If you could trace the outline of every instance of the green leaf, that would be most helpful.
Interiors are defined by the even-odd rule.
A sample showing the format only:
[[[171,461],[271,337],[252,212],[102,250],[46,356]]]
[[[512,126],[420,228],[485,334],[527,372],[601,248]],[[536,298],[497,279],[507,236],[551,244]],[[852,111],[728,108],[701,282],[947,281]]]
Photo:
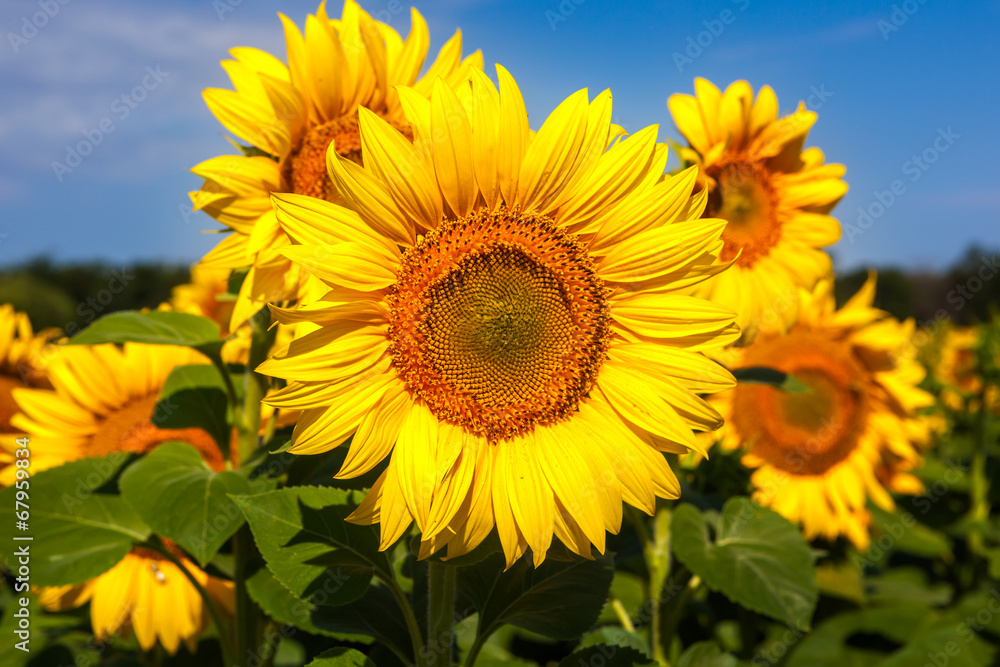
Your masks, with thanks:
[[[460,569],[458,573],[459,590],[469,598],[479,612],[479,634],[486,637],[505,623],[556,639],[575,639],[593,626],[607,597],[613,574],[611,560],[602,557],[596,560],[579,559],[569,562],[547,560],[538,568],[534,568],[529,559],[522,558],[504,573],[504,557],[495,555],[477,564]]]
[[[737,667],[737,661],[735,657],[723,652],[715,642],[703,641],[692,645],[679,657],[678,667]]]
[[[334,648],[323,652],[305,666],[308,667],[375,667],[375,664],[363,654],[356,650],[345,648]]]
[[[412,648],[406,623],[395,599],[385,586],[371,586],[362,598],[349,604],[338,606],[316,606],[311,615],[312,623],[329,635],[344,634],[366,635],[372,637],[381,643],[391,647],[397,655],[405,655],[412,658]]]
[[[733,601],[747,608],[807,630],[818,596],[812,553],[797,527],[773,511],[759,506],[746,498],[737,497],[728,500],[714,525],[716,539],[711,542],[706,521],[694,506],[684,504],[675,509],[671,527],[673,548],[677,558],[712,589],[721,592]]]
[[[805,393],[810,391],[809,387],[792,375],[767,367],[748,367],[730,371],[739,383],[754,384],[763,384],[772,386],[788,393]]]
[[[341,605],[363,597],[375,573],[385,579],[392,579],[392,569],[386,555],[378,551],[378,539],[372,527],[350,524],[344,521],[364,495],[359,492],[323,487],[293,487],[257,495],[234,497],[249,522],[257,544],[271,571],[294,595],[317,605]]]
[[[633,649],[647,656],[651,653],[645,639],[635,632],[630,632],[619,626],[604,626],[586,633],[581,637],[578,649],[605,644],[603,645],[619,646]]]
[[[248,594],[261,608],[266,614],[279,623],[295,627],[312,634],[326,636],[353,643],[368,643],[372,641],[370,635],[362,633],[338,632],[319,627],[313,623],[312,616],[315,606],[296,597],[275,578],[262,559],[249,565],[246,582]]]
[[[918,522],[911,513],[889,512],[869,502],[869,507],[872,513],[872,527],[876,533],[866,555],[877,555],[877,552],[895,550],[927,558],[944,558],[948,560],[952,558],[950,541],[944,534]]]
[[[16,530],[15,502],[17,489],[12,486],[0,491],[0,547],[8,564],[15,563],[14,550],[23,546],[29,546],[31,557],[30,583],[34,586],[54,586],[80,583],[104,573],[120,561],[129,551],[135,542],[143,542],[150,534],[149,528],[119,495],[102,488],[115,477],[130,455],[119,452],[103,458],[87,458],[39,472],[29,479],[29,528],[25,531]],[[15,537],[31,536],[33,541],[13,541]]]
[[[818,589],[823,594],[851,601],[861,605],[865,604],[866,599],[863,578],[861,570],[849,561],[844,560],[839,562],[825,563],[817,566],[816,574]]]
[[[217,368],[208,364],[179,366],[173,369],[165,382],[152,418],[152,423],[159,428],[168,429],[200,428],[210,434],[227,459],[231,427],[227,420],[228,400],[226,388]]]
[[[195,348],[210,356],[218,356],[224,341],[220,337],[219,325],[207,318],[187,313],[168,311],[121,311],[104,316],[67,341],[67,345],[85,345],[133,342],[155,345],[174,345]]]
[[[594,665],[601,665],[605,667],[612,667],[655,666],[657,663],[636,649],[620,646],[602,644],[585,648],[574,652],[558,663],[558,667],[576,667]]]
[[[244,522],[241,510],[227,494],[244,494],[250,492],[250,484],[241,474],[231,471],[215,472],[208,467],[196,449],[184,442],[169,442],[161,445],[128,468],[122,475],[120,482],[122,496],[155,533],[181,545],[204,567]]]

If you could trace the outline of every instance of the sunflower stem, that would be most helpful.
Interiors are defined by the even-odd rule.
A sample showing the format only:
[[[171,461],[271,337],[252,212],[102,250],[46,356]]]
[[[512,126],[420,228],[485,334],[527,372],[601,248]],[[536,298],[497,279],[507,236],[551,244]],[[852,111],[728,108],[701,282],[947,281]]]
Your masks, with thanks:
[[[227,667],[235,665],[232,652],[232,640],[229,626],[223,622],[221,615],[207,591],[182,562],[182,561],[167,549],[159,537],[155,535],[144,545],[163,556],[180,570],[196,590],[207,608],[219,633],[220,646],[224,662]]]
[[[634,527],[643,547],[643,553],[649,575],[648,589],[651,611],[649,622],[650,632],[650,646],[652,647],[654,660],[661,665],[668,665],[662,632],[662,619],[663,595],[667,578],[670,573],[670,535],[669,531],[671,512],[670,508],[665,506],[657,509],[654,516],[652,535],[649,530],[646,517],[633,507],[626,506],[627,516]]]
[[[390,577],[380,577],[390,590],[396,600],[399,607],[403,614],[411,640],[416,665],[422,664],[421,656],[424,652],[424,645],[421,631],[411,604],[403,591],[396,581],[394,576]],[[409,661],[405,656],[401,656],[405,664]]]
[[[268,330],[270,319],[269,310],[264,308],[249,319],[248,323],[251,328],[251,340],[248,363],[244,379],[244,398],[237,422],[239,465],[247,465],[258,446],[261,417],[261,402],[267,390],[267,378],[254,370],[266,359],[274,338],[274,333]],[[251,658],[257,659],[264,616],[249,595],[246,585],[246,575],[250,564],[257,555],[255,544],[248,526],[244,524],[235,534],[233,540],[236,598],[236,658],[242,666]]]
[[[453,639],[452,629],[454,618],[454,612],[457,568],[430,560],[428,575],[428,626],[427,641],[425,645],[425,667],[449,667],[451,663]]]

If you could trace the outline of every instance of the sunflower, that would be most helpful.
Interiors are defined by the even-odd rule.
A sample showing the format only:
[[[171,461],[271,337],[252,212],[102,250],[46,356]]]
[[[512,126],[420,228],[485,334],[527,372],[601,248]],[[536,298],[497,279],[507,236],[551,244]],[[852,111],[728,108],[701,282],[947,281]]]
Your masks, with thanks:
[[[351,521],[381,524],[381,549],[389,548],[415,520],[422,535],[422,558],[446,546],[449,558],[473,550],[496,526],[509,566],[530,548],[536,564],[542,562],[554,535],[577,554],[590,558],[592,544],[603,553],[606,531],[619,531],[623,501],[651,513],[655,497],[676,498],[680,487],[662,452],[686,452],[700,446],[692,433],[719,427],[720,415],[697,395],[730,387],[734,379],[701,351],[731,343],[739,334],[731,310],[678,292],[726,268],[717,261],[724,221],[700,219],[700,201],[691,197],[696,172],[663,178],[667,155],[652,126],[612,145],[610,91],[590,102],[586,89],[567,98],[534,135],[529,129],[523,100],[514,79],[498,65],[499,91],[483,73],[475,70],[463,98],[438,81],[429,100],[410,88],[398,88],[415,141],[375,113],[362,109],[359,120],[364,167],[330,149],[328,171],[343,196],[344,206],[300,195],[274,195],[277,219],[294,243],[281,252],[329,286],[324,299],[295,309],[273,308],[279,321],[319,323],[319,331],[298,338],[258,369],[290,381],[270,402],[276,406],[304,409],[293,435],[292,453],[319,453],[351,441],[339,478],[355,477],[390,459]]]
[[[902,323],[873,306],[876,278],[872,277],[840,310],[835,310],[832,279],[823,279],[812,292],[803,292],[800,320],[786,335],[764,331],[751,346],[729,350],[734,368],[771,367],[792,375],[805,386],[803,392],[787,392],[763,384],[742,384],[711,399],[727,420],[721,432],[724,447],[747,449],[742,462],[755,470],[751,480],[756,488],[753,498],[803,526],[806,538],[847,536],[859,549],[867,549],[870,515],[866,507],[866,498],[889,511],[895,506],[888,492],[915,493],[922,489],[918,480],[907,472],[920,464],[919,448],[928,443],[933,423],[917,412],[933,403],[933,397],[918,387],[926,371],[915,359],[916,348],[911,343],[914,327],[912,320]]]
[[[12,395],[15,388],[34,387],[51,387],[45,373],[45,367],[51,351],[50,342],[61,335],[57,329],[47,329],[35,334],[27,314],[18,312],[9,304],[0,304],[0,433],[8,433],[12,432],[11,419],[18,410]]]
[[[749,340],[760,327],[787,330],[796,320],[799,304],[799,288],[811,289],[832,267],[829,256],[820,249],[839,240],[840,224],[828,214],[848,189],[841,179],[846,169],[841,165],[824,165],[824,155],[818,148],[801,149],[817,114],[801,105],[796,112],[779,120],[777,99],[771,87],[762,87],[755,102],[752,89],[746,81],[736,81],[723,93],[705,79],[695,79],[695,96],[675,94],[667,101],[675,123],[691,147],[681,151],[682,158],[701,166],[707,204],[704,216],[725,219],[723,260],[736,262],[733,269],[699,285],[695,292],[737,310],[738,322]]]
[[[23,434],[11,425],[11,419],[18,410],[12,392],[18,388],[32,387],[41,388],[51,387],[45,372],[45,368],[52,349],[50,342],[62,334],[57,329],[47,329],[35,334],[27,314],[17,312],[10,304],[0,304],[0,470],[13,463],[17,439]],[[5,481],[0,481],[0,486],[6,485]]]
[[[1000,393],[996,386],[984,386],[977,359],[977,350],[981,337],[980,331],[975,327],[952,327],[945,332],[934,371],[934,376],[943,386],[940,395],[942,401],[950,410],[978,409],[980,394],[984,396],[986,409],[993,412],[1000,410]]]
[[[14,389],[14,398],[20,410],[11,423],[30,437],[32,473],[81,458],[118,452],[147,453],[165,441],[183,441],[193,446],[213,470],[225,468],[224,456],[211,436],[200,428],[160,429],[151,422],[161,390],[170,372],[179,365],[209,363],[205,357],[187,348],[126,344],[121,348],[112,345],[61,347],[51,358],[47,370],[53,389]],[[192,646],[206,624],[206,612],[198,592],[174,565],[146,549],[135,546],[122,562],[101,576],[82,584],[41,590],[41,600],[49,610],[65,610],[89,602],[94,633],[101,639],[132,627],[144,649],[151,647],[157,637],[168,651],[175,652],[181,639]],[[233,584],[212,577],[184,559],[185,565],[227,609],[232,607]],[[0,480],[9,485],[13,481],[13,466],[0,471]],[[174,546],[170,546],[180,558],[184,555]]]
[[[352,0],[346,0],[341,20],[328,18],[324,3],[306,20],[305,35],[283,14],[288,66],[266,52],[250,48],[233,48],[233,59],[222,62],[236,90],[209,89],[203,94],[211,111],[230,132],[252,145],[246,156],[223,155],[197,165],[191,170],[206,180],[200,191],[190,193],[194,209],[204,211],[232,230],[201,262],[207,267],[228,269],[251,266],[232,313],[230,329],[234,330],[267,301],[276,302],[301,297],[301,280],[293,265],[277,251],[289,242],[274,218],[269,197],[271,192],[295,192],[334,200],[337,194],[324,169],[327,147],[334,142],[341,154],[355,161],[362,160],[358,126],[358,109],[366,107],[405,133],[409,133],[395,86],[406,85],[426,94],[439,76],[457,85],[469,67],[483,67],[480,53],[461,59],[462,43],[459,30],[443,47],[423,78],[417,79],[428,52],[429,36],[425,20],[413,9],[411,31],[405,42],[392,28],[374,20]]]
[[[39,591],[39,601],[48,611],[66,611],[90,602],[92,628],[96,640],[102,642],[129,629],[133,630],[142,649],[148,651],[159,641],[170,654],[175,654],[182,640],[192,654],[196,650],[198,638],[209,625],[210,615],[202,598],[178,567],[159,553],[143,547],[136,547],[109,571],[83,584],[44,588]],[[165,541],[167,547],[201,585],[221,612],[231,616],[235,614],[235,597],[233,583],[209,575],[197,567],[173,544]]]

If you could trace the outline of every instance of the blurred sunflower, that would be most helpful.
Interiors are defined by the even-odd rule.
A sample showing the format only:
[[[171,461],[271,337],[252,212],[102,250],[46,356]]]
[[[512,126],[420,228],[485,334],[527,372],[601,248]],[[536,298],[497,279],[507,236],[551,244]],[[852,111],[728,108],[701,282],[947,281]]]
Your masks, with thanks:
[[[461,59],[462,44],[459,30],[442,48],[423,78],[417,79],[430,46],[427,25],[417,10],[412,10],[412,29],[405,42],[392,28],[374,20],[352,0],[346,0],[341,19],[330,19],[323,2],[315,14],[307,17],[304,36],[289,18],[281,15],[285,31],[288,66],[262,50],[241,47],[230,50],[234,59],[222,63],[237,90],[209,89],[203,94],[211,111],[230,132],[252,145],[245,156],[228,155],[213,158],[191,169],[206,180],[201,190],[191,193],[194,209],[204,211],[232,230],[201,262],[205,267],[230,269],[251,266],[232,311],[230,330],[234,330],[267,301],[277,302],[300,297],[301,281],[295,268],[277,250],[289,242],[276,222],[269,197],[271,192],[293,192],[334,200],[337,192],[326,175],[325,154],[331,142],[341,154],[359,163],[362,155],[358,129],[358,108],[366,107],[409,136],[409,131],[394,86],[407,85],[426,95],[439,76],[456,86],[470,67],[483,67],[480,52]]]
[[[709,80],[695,79],[695,96],[675,94],[667,102],[679,131],[691,146],[680,151],[683,158],[701,167],[707,199],[706,217],[726,219],[722,260],[736,262],[733,269],[699,285],[695,293],[735,309],[745,337],[750,340],[760,326],[786,331],[796,320],[799,304],[799,287],[810,289],[833,268],[829,256],[820,249],[836,242],[840,236],[840,223],[828,214],[848,189],[841,179],[845,172],[843,165],[824,165],[824,155],[818,148],[802,149],[806,136],[818,116],[801,104],[796,112],[779,120],[777,99],[771,87],[762,87],[755,102],[752,88],[745,80],[732,83],[723,94]]]
[[[11,422],[31,438],[31,468],[33,473],[77,459],[119,452],[147,453],[166,441],[183,441],[193,446],[213,470],[225,468],[223,455],[212,437],[200,428],[160,429],[152,421],[159,394],[170,372],[179,365],[209,363],[205,357],[187,348],[126,344],[121,348],[112,345],[62,347],[51,357],[47,370],[53,389],[14,389],[14,398],[20,411]],[[94,633],[99,641],[132,627],[144,649],[150,648],[157,638],[173,654],[182,639],[192,646],[207,623],[207,612],[196,590],[170,562],[144,548],[135,547],[125,559],[103,575],[83,584],[42,590],[41,600],[49,610],[65,610],[89,602]],[[184,564],[217,598],[224,609],[232,608],[233,584],[210,577],[188,561]],[[10,465],[0,472],[0,478],[6,485],[12,482],[14,469]]]
[[[981,337],[979,329],[975,327],[951,327],[945,332],[939,352],[938,360],[934,368],[934,376],[943,386],[940,393],[941,400],[950,410],[978,409],[980,394],[984,396],[986,410],[997,411],[1000,407],[1000,391],[994,386],[984,386],[979,367],[977,352]]]
[[[142,650],[148,651],[159,641],[169,654],[175,654],[182,640],[192,654],[196,650],[198,638],[209,625],[210,615],[202,598],[178,567],[159,553],[142,547],[136,547],[109,571],[83,584],[45,588],[39,591],[39,601],[48,611],[66,611],[90,602],[92,628],[95,638],[100,643],[131,628]],[[222,613],[232,617],[235,612],[235,594],[232,582],[210,576],[185,557],[175,545],[165,541],[166,545],[205,590]]]
[[[297,339],[258,369],[290,381],[269,403],[304,410],[293,435],[292,452],[307,454],[330,450],[353,438],[338,478],[358,476],[389,458],[388,466],[350,520],[381,525],[381,548],[389,548],[414,520],[422,533],[421,557],[446,546],[449,558],[470,551],[496,527],[509,565],[531,548],[535,563],[542,563],[554,535],[577,554],[590,558],[592,544],[603,553],[606,531],[619,531],[623,501],[652,514],[655,497],[677,497],[680,488],[662,453],[701,447],[691,431],[718,428],[720,415],[697,395],[733,386],[733,378],[700,351],[723,346],[738,337],[731,310],[677,292],[719,272],[723,221],[700,219],[701,207],[691,196],[695,171],[663,178],[667,155],[652,126],[616,144],[608,90],[591,102],[585,89],[567,98],[533,135],[516,81],[498,65],[499,89],[479,70],[462,98],[440,81],[428,99],[409,87],[397,89],[415,140],[375,113],[362,109],[358,117],[365,166],[329,151],[329,174],[344,197],[344,206],[300,195],[274,195],[277,219],[294,243],[281,252],[330,287],[325,299],[294,310],[273,308],[280,322],[312,321],[322,327]]]
[[[11,419],[18,410],[12,395],[14,389],[26,387],[46,388],[51,386],[45,373],[45,367],[49,356],[49,344],[62,333],[55,329],[47,329],[35,334],[27,314],[18,312],[9,304],[0,304],[0,433],[8,433],[12,432]]]
[[[735,368],[770,367],[790,374],[806,386],[804,392],[794,393],[759,384],[742,383],[735,389],[711,398],[727,421],[721,432],[724,447],[748,449],[743,461],[753,472],[754,499],[802,525],[807,538],[847,536],[860,550],[868,547],[870,514],[866,507],[867,498],[889,511],[895,506],[888,492],[920,493],[921,483],[907,472],[921,463],[918,449],[928,443],[932,422],[916,412],[933,404],[933,397],[918,387],[926,372],[915,359],[916,348],[911,344],[914,322],[900,322],[873,306],[876,278],[872,277],[840,310],[835,309],[832,278],[821,281],[812,293],[803,293],[800,320],[787,335],[763,332],[751,346],[728,350]]]
[[[45,388],[52,387],[44,371],[52,349],[50,343],[62,333],[55,329],[47,329],[35,334],[27,314],[18,312],[9,304],[0,304],[0,469],[7,467],[14,459],[13,453],[17,446],[16,441],[22,433],[10,423],[18,409],[12,394],[15,389],[28,387]],[[8,481],[0,477],[0,487],[8,485]]]

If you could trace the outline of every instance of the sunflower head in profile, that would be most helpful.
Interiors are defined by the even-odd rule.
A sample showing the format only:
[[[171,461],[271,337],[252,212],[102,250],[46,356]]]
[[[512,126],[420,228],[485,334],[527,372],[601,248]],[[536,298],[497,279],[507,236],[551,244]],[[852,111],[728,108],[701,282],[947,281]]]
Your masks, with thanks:
[[[724,446],[745,449],[744,463],[753,470],[754,499],[802,525],[807,538],[822,537],[832,540],[843,534],[861,549],[868,548],[870,515],[865,505],[868,498],[888,511],[894,507],[888,491],[907,493],[920,492],[920,482],[907,472],[920,464],[919,448],[928,444],[932,423],[917,412],[933,404],[933,397],[918,387],[926,372],[915,359],[916,348],[912,343],[913,321],[901,322],[872,307],[876,283],[873,276],[840,310],[835,309],[832,278],[820,281],[813,292],[803,294],[800,320],[786,335],[763,331],[751,346],[730,350],[734,368],[770,367],[792,375],[802,384],[801,391],[787,391],[761,384],[742,384],[711,399],[727,420],[721,432]]]
[[[711,83],[701,78],[695,80],[695,96],[675,94],[667,101],[675,123],[691,147],[680,151],[687,161],[700,165],[707,204],[704,216],[725,219],[723,260],[736,262],[732,270],[700,285],[695,292],[737,310],[738,322],[749,340],[760,327],[786,331],[796,320],[799,304],[799,288],[810,289],[832,269],[830,258],[821,249],[839,240],[840,224],[828,214],[848,189],[841,179],[846,169],[841,165],[825,165],[823,153],[817,148],[803,149],[804,141],[817,116],[801,104],[795,113],[778,119],[778,102],[772,88],[762,87],[754,101],[753,91],[747,81],[736,81],[723,93]]]
[[[218,445],[208,433],[199,428],[163,429],[152,423],[160,392],[171,371],[179,365],[209,363],[208,359],[189,348],[127,344],[120,348],[113,345],[60,347],[46,367],[53,389],[14,389],[14,398],[19,409],[11,423],[30,437],[32,473],[86,457],[100,457],[116,452],[147,453],[166,441],[182,441],[193,446],[212,469],[221,470],[227,465]],[[209,614],[198,592],[169,560],[138,546],[111,570],[90,581],[78,585],[41,589],[40,600],[49,610],[66,610],[89,602],[93,631],[99,641],[131,628],[145,651],[158,640],[172,654],[183,640],[192,648],[208,622]],[[224,609],[233,609],[233,584],[211,576],[186,559],[176,546],[167,544]],[[15,469],[10,466],[0,471],[0,482],[12,483]]]
[[[225,155],[201,163],[191,170],[206,180],[201,190],[191,193],[194,209],[207,212],[231,231],[201,262],[207,267],[230,268],[250,267],[231,316],[233,331],[266,302],[279,302],[301,297],[302,282],[296,269],[277,250],[289,242],[274,217],[269,197],[271,192],[297,193],[334,200],[338,195],[326,173],[326,151],[332,143],[344,157],[360,163],[362,156],[358,110],[367,108],[408,137],[410,133],[395,86],[404,85],[426,95],[439,77],[457,86],[469,67],[482,67],[482,57],[478,52],[463,59],[460,31],[447,41],[423,78],[418,78],[429,50],[428,25],[417,11],[412,9],[412,28],[405,41],[390,27],[371,18],[352,0],[346,0],[340,20],[328,17],[324,2],[306,21],[304,35],[294,23],[283,15],[288,65],[265,52],[250,48],[233,48],[233,59],[222,62],[236,90],[209,89],[203,94],[210,109],[228,131],[251,145],[246,155]]]
[[[692,432],[718,428],[720,415],[697,395],[731,387],[734,379],[701,352],[730,343],[739,335],[732,311],[681,292],[725,268],[719,261],[723,221],[701,219],[701,200],[691,197],[696,171],[663,177],[667,156],[653,126],[615,143],[609,91],[591,101],[585,89],[567,98],[533,134],[518,86],[498,65],[499,89],[479,70],[459,93],[438,80],[429,98],[410,88],[397,89],[413,138],[376,113],[362,108],[359,119],[363,166],[331,147],[327,164],[343,205],[300,195],[274,195],[277,219],[293,243],[281,252],[328,286],[324,298],[294,310],[274,309],[280,322],[310,321],[321,326],[278,352],[258,370],[289,381],[270,403],[304,410],[294,432],[291,452],[309,454],[351,443],[338,477],[357,477],[388,459],[387,466],[351,520],[381,525],[381,548],[391,546],[414,521],[421,532],[423,557],[446,546],[448,557],[471,551],[496,527],[509,565],[530,549],[537,564],[543,560],[554,536],[586,558],[620,527],[623,501],[651,513],[656,497],[677,497],[680,487],[663,454],[700,447]]]

